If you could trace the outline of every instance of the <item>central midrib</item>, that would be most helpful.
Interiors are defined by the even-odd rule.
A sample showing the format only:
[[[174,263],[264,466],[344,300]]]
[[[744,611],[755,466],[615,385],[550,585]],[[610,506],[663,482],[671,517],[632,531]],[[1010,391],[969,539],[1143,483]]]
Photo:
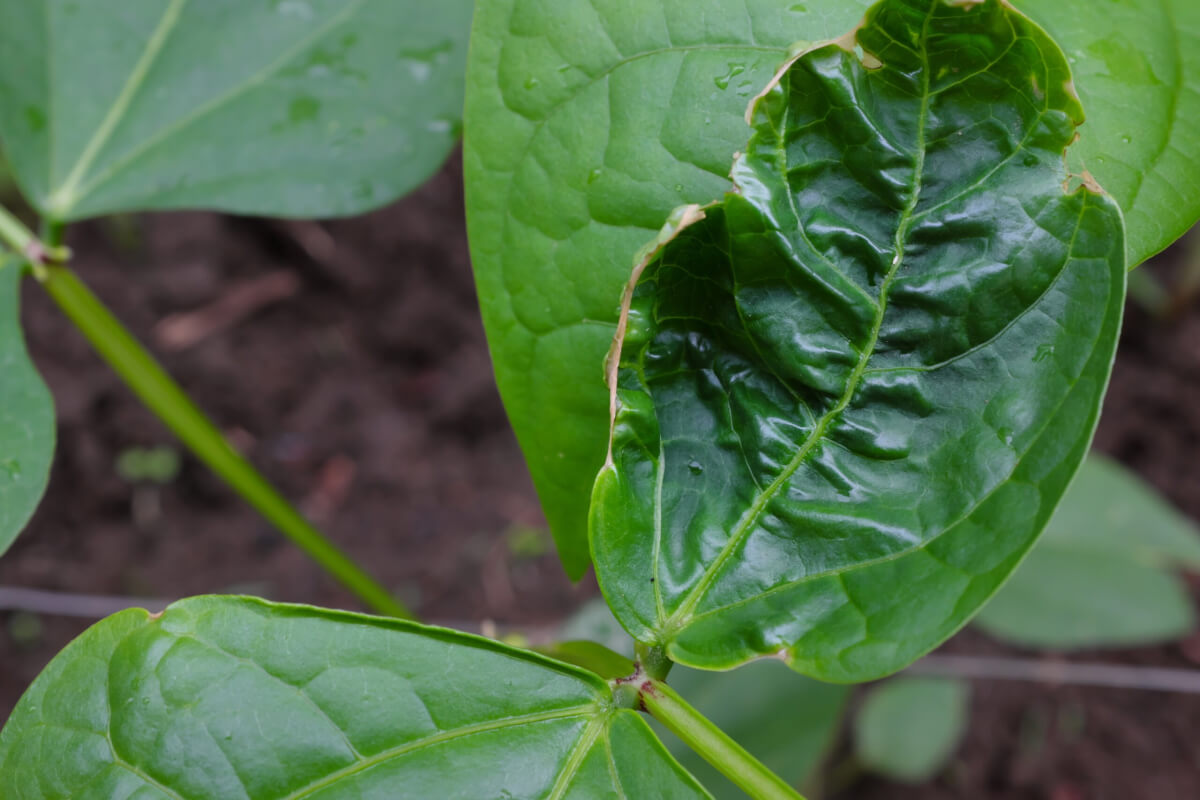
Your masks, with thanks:
[[[932,12],[926,16],[921,35],[922,71],[921,104],[918,122],[916,155],[912,193],[898,221],[894,241],[895,256],[880,288],[879,302],[869,341],[848,380],[846,388],[836,406],[824,414],[783,471],[759,496],[711,565],[706,568],[701,578],[668,619],[659,618],[659,630],[668,640],[687,625],[695,609],[743,540],[749,533],[767,506],[807,459],[809,455],[823,439],[827,428],[848,406],[857,390],[877,345],[887,307],[888,292],[903,263],[909,229],[921,192],[926,148],[925,135],[930,97],[929,67],[926,47]]]

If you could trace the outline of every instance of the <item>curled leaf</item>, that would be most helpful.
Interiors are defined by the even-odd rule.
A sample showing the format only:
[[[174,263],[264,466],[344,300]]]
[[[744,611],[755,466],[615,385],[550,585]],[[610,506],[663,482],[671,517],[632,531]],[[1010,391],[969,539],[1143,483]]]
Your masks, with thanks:
[[[734,190],[652,255],[630,295],[615,382],[610,459],[596,481],[591,516],[591,546],[601,587],[626,630],[688,665],[723,669],[763,655],[780,655],[801,672],[832,680],[869,680],[902,667],[959,628],[998,587],[1032,545],[1087,451],[1114,354],[1125,288],[1123,225],[1115,202],[1065,171],[1064,156],[1083,117],[1064,55],[1044,31],[1002,1],[885,0],[872,8],[853,38],[817,46],[797,56],[755,104],[752,138],[733,168]]]

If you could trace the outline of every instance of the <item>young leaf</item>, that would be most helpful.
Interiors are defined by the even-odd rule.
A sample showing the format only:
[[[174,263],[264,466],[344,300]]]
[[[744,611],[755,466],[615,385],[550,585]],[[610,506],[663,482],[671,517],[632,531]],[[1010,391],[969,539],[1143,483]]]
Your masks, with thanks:
[[[384,203],[412,189],[436,170],[456,140],[471,6],[470,0],[443,0],[433,4],[409,0],[122,0],[118,2],[65,2],[61,0],[0,0],[0,136],[24,194],[41,212],[57,220],[71,220],[124,210],[199,207],[278,216],[326,216],[356,213]]]
[[[1200,567],[1200,531],[1131,473],[1099,455],[1090,455],[1034,550],[1000,592],[982,610],[975,623],[990,634],[1018,645],[1057,649],[1145,644],[1179,639],[1195,627],[1191,596],[1182,582],[1168,571],[1171,566]]]
[[[855,721],[854,736],[856,755],[863,766],[894,780],[910,783],[921,783],[931,778],[946,765],[966,731],[970,686],[962,681],[937,678],[898,678],[870,691]]]
[[[1001,1],[946,4],[943,0],[883,0],[856,32],[861,61],[850,38],[814,48],[790,65],[754,108],[754,135],[732,171],[736,190],[705,211],[693,210],[634,276],[614,360],[612,448],[593,495],[591,541],[597,577],[617,617],[635,638],[665,647],[672,659],[698,667],[727,668],[766,654],[779,654],[800,672],[835,681],[865,681],[899,669],[952,633],[990,596],[1033,543],[1087,451],[1114,354],[1126,283],[1121,213],[1090,181],[1068,186],[1062,160],[1081,117],[1064,56],[1040,29]]]
[[[16,258],[0,256],[0,554],[7,550],[34,512],[46,488],[55,445],[55,424],[53,399],[26,353],[19,317],[19,290],[22,271]]]
[[[1099,5],[1093,0],[1014,0],[1019,7],[1029,12],[1065,48],[1088,119],[1083,139],[1073,153],[1073,163],[1089,170],[1122,207],[1126,219],[1128,264],[1131,268],[1168,246],[1200,218],[1200,97],[1200,4],[1192,0],[1127,0]]]
[[[571,798],[603,796],[701,798],[708,795],[674,762],[635,711],[614,709],[609,685],[589,673],[477,637],[397,621],[240,598],[207,597],[181,601],[157,617],[135,609],[100,622],[64,650],[31,686],[0,735],[0,795],[7,797],[189,797],[287,800],[352,797],[466,797]]]
[[[744,107],[796,40],[818,41],[842,34],[861,18],[868,0],[754,0],[740,5],[721,0],[642,0],[632,14],[624,4],[565,0],[478,0],[468,77],[464,156],[473,266],[500,388],[568,572],[579,577],[587,567],[586,523],[588,490],[604,458],[603,423],[607,409],[599,364],[610,343],[620,289],[628,276],[627,260],[678,204],[708,202],[727,188],[728,160],[745,145]],[[1200,181],[1185,177],[1200,159],[1193,132],[1200,106],[1200,48],[1192,46],[1200,5],[1188,0],[1129,0],[1097,9],[1093,0],[1016,0],[1039,22],[1047,24],[1070,54],[1089,115],[1077,153],[1131,215],[1129,265],[1168,245],[1200,212]],[[1136,62],[1144,54],[1169,90],[1123,83],[1122,61]],[[1162,143],[1161,154],[1133,160],[1128,151],[1151,141]]]
[[[773,0],[683,2],[642,0],[634,4],[585,0],[481,0],[477,3],[468,79],[464,157],[473,264],[501,393],[526,456],[567,573],[578,578],[587,568],[586,517],[590,488],[604,457],[606,407],[602,361],[612,339],[621,287],[628,277],[628,258],[680,203],[706,202],[728,188],[729,157],[745,140],[744,108],[798,38],[820,39],[841,33],[862,16],[867,0],[810,0],[803,4]]]

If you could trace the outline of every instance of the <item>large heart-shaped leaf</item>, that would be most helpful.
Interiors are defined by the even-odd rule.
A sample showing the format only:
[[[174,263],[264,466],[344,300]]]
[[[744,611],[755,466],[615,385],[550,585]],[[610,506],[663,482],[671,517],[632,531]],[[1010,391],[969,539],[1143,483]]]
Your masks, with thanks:
[[[1200,219],[1200,100],[1200,3],[1188,0],[1014,0],[1019,7],[1029,12],[1065,48],[1087,116],[1084,137],[1072,154],[1076,166],[1090,170],[1126,213],[1128,265],[1132,268],[1170,244]]]
[[[867,0],[812,0],[804,4],[766,0],[748,2],[655,0],[628,2],[581,0],[480,0],[476,13],[469,70],[464,155],[473,264],[498,382],[568,573],[577,578],[587,567],[586,514],[589,490],[603,459],[607,402],[601,361],[612,340],[621,285],[628,279],[629,259],[677,204],[710,201],[726,189],[732,152],[746,140],[744,111],[753,94],[766,83],[796,38],[822,39],[843,32],[862,16]]]
[[[7,550],[34,512],[46,488],[55,442],[55,425],[53,399],[26,353],[19,317],[20,262],[16,258],[0,256],[0,554]]]
[[[613,364],[613,424],[609,459],[596,482],[590,534],[597,575],[614,613],[632,635],[695,667],[724,668],[776,653],[801,672],[832,680],[867,680],[899,669],[959,628],[1015,567],[1043,527],[1087,451],[1115,350],[1126,283],[1121,211],[1089,181],[1070,187],[1062,161],[1081,116],[1065,57],[1041,29],[999,0],[950,4],[942,0],[885,0],[872,9],[856,36],[810,50],[787,68],[754,108],[754,135],[733,169],[734,191],[716,206],[687,213],[631,280]]]
[[[390,620],[240,598],[209,597],[181,601],[155,617],[140,610],[125,611],[93,627],[58,656],[23,697],[0,736],[0,795],[17,798],[184,797],[296,800],[300,798],[578,798],[589,797],[700,798],[708,796],[674,761],[635,711],[614,709],[609,685],[587,672],[477,637]]]
[[[416,186],[437,169],[457,138],[471,0],[442,0],[433,4],[412,0],[121,0],[117,2],[80,2],[76,0],[0,0],[0,135],[24,194],[40,210],[54,219],[71,220],[122,210],[199,207],[284,216],[324,216],[355,213],[389,201]]]
[[[727,188],[728,162],[748,137],[742,119],[747,102],[796,40],[819,40],[842,34],[861,18],[868,0],[755,0],[741,4],[720,0],[644,0],[632,5],[614,0],[479,0],[474,30],[467,94],[465,161],[473,263],[499,384],[569,574],[578,575],[586,568],[586,518],[590,485],[603,460],[607,405],[599,364],[610,342],[630,257],[678,204],[709,202]],[[1188,0],[1017,0],[1023,9],[1051,28],[1069,52],[1089,116],[1076,152],[1114,197],[1130,212],[1130,265],[1163,247],[1200,214],[1200,138],[1192,136],[1200,115],[1200,47],[1194,45],[1200,5]],[[1148,93],[1137,83],[1148,68],[1165,86]]]

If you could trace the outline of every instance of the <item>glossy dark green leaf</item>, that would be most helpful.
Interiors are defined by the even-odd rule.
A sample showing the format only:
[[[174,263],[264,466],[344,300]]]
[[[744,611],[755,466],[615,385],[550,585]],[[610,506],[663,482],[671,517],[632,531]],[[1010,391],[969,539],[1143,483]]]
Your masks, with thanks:
[[[906,783],[919,783],[929,780],[945,767],[966,731],[968,722],[970,685],[959,680],[936,678],[898,678],[870,690],[855,720],[854,733],[855,754],[863,766],[886,777]]]
[[[0,256],[0,554],[7,550],[34,512],[46,488],[55,442],[54,404],[50,394],[27,354],[20,325],[19,302],[21,268],[15,259]]]
[[[975,623],[993,636],[1018,645],[1048,649],[1065,649],[1132,646],[1169,641],[1185,636],[1196,627],[1191,593],[1170,567],[1200,567],[1200,531],[1129,472],[1104,458],[1090,456],[1035,548],[1010,581],[982,610]]]
[[[236,798],[281,800],[355,798],[699,798],[708,796],[669,756],[636,711],[613,709],[610,687],[595,675],[478,637],[384,619],[246,599],[210,597],[181,601],[157,617],[140,610],[125,611],[96,625],[64,650],[28,690],[0,735],[0,796],[18,798]]]
[[[611,452],[593,496],[591,540],[597,575],[614,613],[636,639],[665,646],[673,659],[692,666],[724,668],[776,653],[802,673],[839,681],[868,680],[901,668],[960,627],[995,590],[1033,544],[1086,453],[1113,359],[1126,283],[1121,213],[1110,198],[1065,176],[1062,156],[1081,115],[1062,52],[1035,25],[997,0],[965,6],[934,0],[884,0],[856,33],[865,65],[845,40],[810,50],[785,71],[754,110],[754,136],[733,169],[735,191],[704,212],[693,210],[636,276],[616,379]]]
[[[380,205],[412,189],[436,170],[457,139],[471,0],[119,0],[0,0],[0,135],[21,187],[33,205],[55,219],[70,220],[123,210],[198,207],[283,216],[325,216],[355,213]]]
[[[1029,13],[1057,39],[1066,51],[1088,117],[1083,140],[1075,150],[1073,164],[1089,170],[1114,197],[1125,212],[1129,266],[1135,266],[1173,242],[1200,219],[1200,79],[1200,2],[1187,0],[1013,0],[1017,6]]]
[[[468,79],[464,157],[473,264],[499,385],[568,573],[578,578],[587,567],[586,511],[591,486],[604,457],[607,401],[601,361],[612,339],[621,287],[628,277],[629,258],[650,237],[673,207],[688,202],[708,202],[727,188],[730,156],[747,139],[743,117],[748,100],[765,84],[796,39],[822,39],[845,32],[862,14],[867,0],[811,0],[803,4],[773,0],[681,2],[677,0],[479,0],[475,19]]]
[[[635,4],[613,0],[479,0],[469,69],[464,153],[472,254],[487,331],[502,395],[527,459],[567,571],[580,576],[587,566],[586,519],[590,486],[603,460],[607,402],[598,366],[611,340],[620,289],[628,277],[628,259],[681,203],[708,203],[726,189],[731,154],[745,147],[744,107],[797,40],[815,41],[841,35],[861,18],[869,0],[752,0],[742,4],[718,0],[641,0]],[[1186,0],[1016,0],[1037,21],[1049,26],[1070,54],[1089,117],[1076,151],[1130,214],[1130,264],[1165,246],[1199,213],[1200,183],[1190,172],[1200,163],[1200,121],[1195,20],[1200,4]],[[1141,52],[1157,76],[1171,75],[1169,90],[1147,93],[1119,68],[1124,61],[1137,65]],[[1135,158],[1129,151],[1158,143]]]

